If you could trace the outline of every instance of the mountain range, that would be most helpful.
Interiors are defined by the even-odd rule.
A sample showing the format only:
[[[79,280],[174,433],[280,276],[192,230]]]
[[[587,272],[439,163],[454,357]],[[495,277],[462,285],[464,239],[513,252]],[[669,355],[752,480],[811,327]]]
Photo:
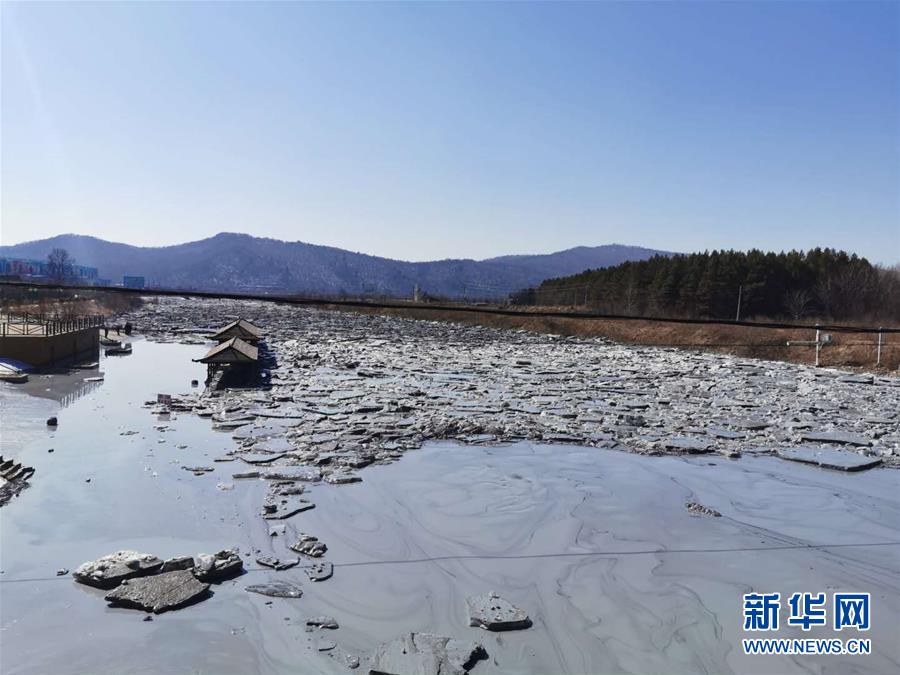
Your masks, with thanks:
[[[78,264],[99,268],[99,277],[120,283],[124,275],[144,276],[148,287],[219,291],[289,292],[323,294],[410,296],[417,284],[424,293],[440,297],[498,298],[548,279],[669,253],[650,249],[616,244],[573,248],[549,254],[502,256],[483,260],[451,259],[422,262],[410,262],[374,256],[331,247],[298,242],[288,242],[236,233],[221,233],[207,239],[162,247],[139,247],[82,235],[70,234],[0,247],[0,256],[43,260],[53,248],[65,248]]]

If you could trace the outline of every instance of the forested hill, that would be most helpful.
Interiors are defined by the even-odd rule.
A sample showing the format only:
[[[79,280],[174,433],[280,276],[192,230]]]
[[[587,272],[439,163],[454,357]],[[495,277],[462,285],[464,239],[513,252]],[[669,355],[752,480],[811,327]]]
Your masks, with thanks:
[[[140,247],[79,235],[62,235],[48,239],[0,247],[0,255],[44,260],[54,248],[65,249],[78,264],[99,268],[99,276],[119,283],[124,275],[144,276],[149,287],[193,290],[308,293],[338,295],[383,295],[408,298],[417,285],[426,294],[439,297],[500,298],[519,288],[540,283],[544,279],[617,264],[627,260],[646,259],[663,251],[620,245],[581,247],[544,255],[508,256],[486,260],[450,259],[421,262],[408,262],[300,242],[288,242],[236,233],[221,233],[209,239],[163,247]]]
[[[741,318],[756,316],[800,318],[812,316],[841,320],[900,320],[900,268],[887,269],[874,266],[865,259],[836,250],[816,248],[807,252],[718,251],[650,258],[545,281],[538,288],[522,291],[514,298],[517,303],[548,305],[581,305],[600,312],[617,314],[730,319],[735,319],[739,293],[741,294]]]

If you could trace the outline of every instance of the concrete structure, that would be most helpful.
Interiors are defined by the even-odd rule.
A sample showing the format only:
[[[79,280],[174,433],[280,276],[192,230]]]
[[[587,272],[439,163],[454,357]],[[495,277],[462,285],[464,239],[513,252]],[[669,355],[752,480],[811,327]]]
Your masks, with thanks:
[[[73,361],[80,358],[95,359],[99,356],[99,329],[103,322],[102,317],[83,317],[63,320],[46,318],[39,315],[24,315],[17,317],[4,316],[0,322],[0,357],[11,359],[38,367],[46,366],[65,361]]]

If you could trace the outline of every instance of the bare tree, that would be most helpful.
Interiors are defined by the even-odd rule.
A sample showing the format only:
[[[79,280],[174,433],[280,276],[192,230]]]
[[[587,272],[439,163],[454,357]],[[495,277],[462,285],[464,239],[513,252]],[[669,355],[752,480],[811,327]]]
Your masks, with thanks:
[[[812,297],[810,293],[803,289],[795,289],[787,292],[784,297],[784,306],[789,315],[794,319],[798,320],[809,312],[812,302]]]
[[[820,280],[817,286],[817,292],[819,300],[825,309],[828,315],[835,319],[841,319],[864,316],[869,313],[872,294],[874,287],[875,276],[872,269],[857,266],[844,268]]]
[[[637,307],[638,290],[633,277],[630,277],[621,295],[623,313],[627,315],[632,315],[636,313]]]
[[[877,266],[876,271],[878,282],[878,316],[900,322],[900,263],[889,267]]]
[[[47,270],[49,278],[59,281],[63,281],[73,276],[74,259],[71,258],[67,250],[62,248],[54,248],[47,257]]]

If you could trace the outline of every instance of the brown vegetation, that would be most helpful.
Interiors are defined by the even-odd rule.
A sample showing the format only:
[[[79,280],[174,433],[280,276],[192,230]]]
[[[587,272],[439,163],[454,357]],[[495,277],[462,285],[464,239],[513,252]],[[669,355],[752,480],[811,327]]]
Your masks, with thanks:
[[[143,300],[138,296],[106,292],[102,290],[70,290],[50,287],[46,288],[4,285],[0,289],[0,307],[3,313],[26,313],[58,315],[62,318],[89,315],[97,315],[110,316],[139,306]]]

